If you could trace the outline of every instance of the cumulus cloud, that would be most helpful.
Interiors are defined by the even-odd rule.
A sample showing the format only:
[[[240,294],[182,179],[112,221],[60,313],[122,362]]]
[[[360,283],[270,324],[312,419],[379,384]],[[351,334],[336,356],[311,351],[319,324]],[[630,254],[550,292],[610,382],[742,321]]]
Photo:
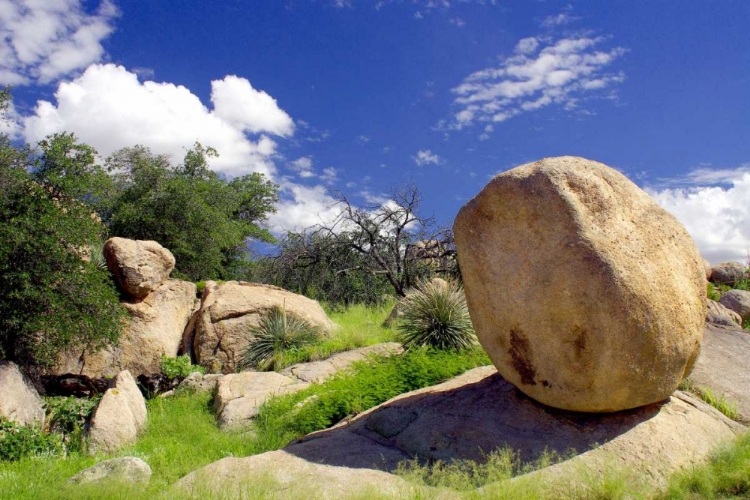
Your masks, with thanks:
[[[266,134],[284,136],[293,133],[292,119],[266,93],[254,90],[247,80],[233,76],[211,82],[213,109],[209,109],[187,87],[150,81],[140,82],[137,75],[121,66],[94,64],[73,81],[60,83],[55,94],[56,103],[39,101],[32,115],[22,119],[25,139],[33,143],[49,134],[65,131],[73,132],[84,142],[95,147],[103,157],[123,147],[141,144],[150,147],[155,153],[171,155],[176,161],[182,158],[186,149],[197,141],[217,149],[221,156],[212,162],[212,167],[233,176],[251,172],[274,173],[274,166],[270,158],[275,153],[276,143]],[[261,134],[255,141],[248,138],[247,131]],[[265,114],[258,112],[253,106],[263,110]],[[246,115],[236,110],[246,110]]]
[[[450,122],[440,123],[439,128],[459,129],[477,122],[501,122],[519,114],[536,110],[554,104],[570,110],[578,107],[582,98],[596,95],[624,80],[624,73],[607,71],[612,63],[627,51],[621,47],[599,50],[606,40],[602,37],[594,38],[583,36],[554,39],[544,37],[531,37],[520,40],[515,48],[514,54],[501,60],[499,65],[469,74],[461,84],[452,90],[456,97],[453,104],[458,108]]]
[[[431,150],[419,150],[413,159],[418,166],[422,166],[432,164],[438,164],[440,160],[439,156],[431,152]]]
[[[323,169],[323,173],[318,177],[325,183],[330,185],[335,184],[338,180],[338,173],[336,169],[332,167],[328,167]]]
[[[750,251],[750,164],[733,169],[713,169],[702,168],[691,171],[687,176],[672,180],[674,184],[697,183],[691,186],[669,187],[647,187],[646,191],[662,206],[678,218],[685,226],[695,241],[703,256],[713,263],[730,260],[744,262]]]
[[[315,186],[311,187],[290,183],[283,183],[281,187],[281,200],[278,204],[276,213],[270,215],[268,221],[270,229],[277,234],[281,234],[286,231],[300,231],[309,227],[322,224],[327,225],[332,224],[339,216],[341,212],[341,207],[337,205],[337,201],[330,195],[324,186]]]
[[[113,23],[119,12],[111,0],[102,0],[95,12],[86,12],[80,0],[0,0],[0,38],[3,42],[0,46],[0,84],[20,85],[35,82],[46,84],[68,75],[102,59],[105,52],[101,42],[114,31]]]

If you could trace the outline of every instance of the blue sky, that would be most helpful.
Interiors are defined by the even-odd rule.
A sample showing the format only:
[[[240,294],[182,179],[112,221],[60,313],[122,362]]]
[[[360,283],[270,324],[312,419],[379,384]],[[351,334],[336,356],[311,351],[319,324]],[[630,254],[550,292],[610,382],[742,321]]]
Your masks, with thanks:
[[[713,262],[732,258],[743,261],[750,247],[750,3],[744,1],[639,1],[346,0],[166,1],[104,0],[0,0],[0,31],[6,43],[0,49],[0,83],[15,85],[15,105],[7,131],[31,143],[54,131],[71,131],[106,155],[122,147],[141,143],[177,159],[196,140],[219,149],[220,157],[212,166],[230,176],[258,170],[282,185],[283,200],[270,223],[276,232],[304,227],[337,214],[331,195],[340,190],[361,205],[385,203],[390,187],[414,180],[425,194],[424,209],[446,223],[496,173],[542,157],[568,154],[587,157],[617,168],[647,190],[686,225],[702,252]]]

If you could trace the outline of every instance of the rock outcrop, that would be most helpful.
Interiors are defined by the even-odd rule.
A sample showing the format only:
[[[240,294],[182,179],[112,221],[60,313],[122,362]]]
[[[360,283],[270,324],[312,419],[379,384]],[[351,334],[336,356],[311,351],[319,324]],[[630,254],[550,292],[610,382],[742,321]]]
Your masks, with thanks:
[[[138,434],[144,430],[147,419],[147,412],[144,400],[131,374],[127,371],[122,371],[115,379],[114,387],[107,390],[95,410],[92,417],[88,437],[89,452],[92,456],[97,453],[108,453],[113,452],[124,446],[132,444],[136,441]]]
[[[731,286],[742,280],[745,276],[745,266],[737,262],[730,262],[732,261],[718,264],[713,266],[710,277],[710,281],[717,283]]]
[[[187,331],[185,344],[192,344],[195,361],[213,372],[234,373],[238,358],[244,351],[253,338],[251,328],[259,325],[262,315],[275,307],[284,308],[288,314],[294,315],[314,326],[319,327],[324,335],[335,327],[317,302],[306,297],[282,289],[275,286],[232,281],[221,284],[209,281],[204,290],[200,309],[195,320],[190,322],[194,331]]]
[[[730,326],[723,326],[710,324],[706,326],[701,354],[692,373],[689,377],[690,382],[697,386],[710,389],[719,397],[723,396],[736,405],[741,420],[750,425],[750,332],[742,329],[736,325]]]
[[[224,376],[217,382],[217,391],[214,401],[214,410],[218,418],[218,424],[220,428],[225,429],[239,428],[245,426],[256,416],[261,405],[273,396],[289,394],[305,388],[310,385],[275,372],[243,372]]]
[[[121,289],[135,299],[143,298],[158,288],[169,276],[175,265],[175,259],[171,252],[154,241],[147,241],[133,240],[116,237],[108,240],[105,244],[103,250],[107,265]]]
[[[719,302],[723,306],[739,315],[743,321],[750,320],[750,292],[743,290],[733,289],[735,290],[730,290],[723,294]]]
[[[183,332],[193,311],[196,288],[194,283],[169,279],[146,297],[138,301],[120,303],[129,313],[118,346],[91,353],[87,352],[66,352],[52,372],[58,374],[70,373],[86,375],[90,377],[111,377],[123,370],[127,369],[135,376],[160,372],[161,356],[175,357],[178,353],[182,339]]]
[[[371,487],[399,496],[417,487],[390,473],[403,461],[416,458],[421,464],[436,460],[450,461],[464,459],[485,462],[490,452],[507,447],[517,451],[524,462],[533,462],[551,450],[568,457],[573,449],[579,454],[561,465],[586,467],[596,473],[616,456],[616,466],[642,471],[649,482],[660,485],[677,469],[697,463],[707,458],[715,446],[733,439],[744,428],[692,396],[679,392],[666,401],[612,414],[583,414],[557,410],[539,404],[524,395],[499,375],[493,367],[480,367],[439,385],[404,394],[331,429],[314,433],[281,450],[244,458],[225,458],[190,474],[178,482],[177,487],[187,489],[203,483],[205,487],[233,488],[259,477],[269,477],[277,482],[278,492],[313,486],[315,498],[356,498]]]
[[[547,405],[572,411],[610,412],[648,405],[668,398],[692,368],[700,349],[706,310],[706,282],[702,259],[686,229],[642,190],[618,172],[602,164],[574,156],[544,159],[500,174],[460,210],[453,229],[470,313],[478,338],[502,375],[526,394]],[[659,294],[653,293],[653,283],[659,283]]]
[[[326,359],[318,361],[297,364],[284,369],[280,373],[297,379],[304,382],[313,383],[321,383],[338,372],[346,369],[356,362],[362,361],[366,359],[370,356],[384,356],[386,357],[402,353],[403,349],[401,345],[394,342],[390,342],[360,348],[348,351],[337,353]]]
[[[45,420],[45,413],[42,400],[33,385],[21,371],[16,364],[8,361],[0,361],[0,416],[24,426],[34,424],[41,427]]]
[[[741,326],[742,322],[742,318],[736,312],[729,309],[720,303],[707,298],[707,313],[706,322],[712,324],[728,327],[734,327]]]
[[[121,457],[100,462],[93,466],[81,471],[70,479],[70,483],[81,484],[85,484],[103,481],[115,481],[127,483],[146,483],[150,480],[152,473],[151,469],[148,464],[141,459],[136,457]]]

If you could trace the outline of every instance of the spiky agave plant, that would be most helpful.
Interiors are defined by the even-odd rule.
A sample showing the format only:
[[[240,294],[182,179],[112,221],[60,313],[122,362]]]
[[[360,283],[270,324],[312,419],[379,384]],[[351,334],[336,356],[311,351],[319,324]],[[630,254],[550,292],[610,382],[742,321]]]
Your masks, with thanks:
[[[261,316],[258,326],[250,328],[254,338],[241,356],[239,365],[240,369],[254,368],[263,371],[273,369],[283,357],[284,353],[292,350],[299,349],[317,342],[320,337],[320,330],[299,317],[287,313],[282,307],[274,307]]]
[[[460,350],[476,344],[477,340],[470,317],[463,288],[455,282],[450,282],[440,279],[421,282],[401,300],[398,307],[404,312],[398,328],[398,337],[405,349],[426,346],[447,350]]]
[[[90,261],[97,269],[102,270],[107,270],[107,265],[106,260],[103,253],[103,244],[99,242],[92,242],[89,246]]]

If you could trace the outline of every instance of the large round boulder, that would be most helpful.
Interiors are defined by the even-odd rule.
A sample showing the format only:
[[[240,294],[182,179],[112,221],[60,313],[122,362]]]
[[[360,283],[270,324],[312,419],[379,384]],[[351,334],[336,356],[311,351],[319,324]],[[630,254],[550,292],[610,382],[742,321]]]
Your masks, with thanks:
[[[705,274],[701,258],[684,226],[626,177],[603,164],[576,157],[557,157],[525,165],[499,175],[459,211],[454,227],[456,244],[471,317],[479,339],[501,374],[527,395],[549,406],[582,412],[610,412],[637,407],[666,399],[691,370],[700,349],[706,309]]]
[[[711,269],[710,281],[721,284],[732,286],[744,279],[746,275],[745,273],[746,269],[744,265],[737,262],[730,261],[717,264]]]
[[[175,259],[172,253],[155,241],[141,241],[116,237],[108,240],[104,245],[103,252],[109,269],[121,289],[133,298],[144,298],[167,280],[175,265]]]
[[[239,358],[254,338],[252,329],[260,324],[262,316],[272,309],[277,307],[319,329],[324,336],[335,327],[322,308],[316,301],[271,285],[232,281],[221,284],[212,281],[208,281],[204,290],[200,309],[188,326],[183,342],[187,346],[191,346],[196,361],[213,372],[233,373]]]

